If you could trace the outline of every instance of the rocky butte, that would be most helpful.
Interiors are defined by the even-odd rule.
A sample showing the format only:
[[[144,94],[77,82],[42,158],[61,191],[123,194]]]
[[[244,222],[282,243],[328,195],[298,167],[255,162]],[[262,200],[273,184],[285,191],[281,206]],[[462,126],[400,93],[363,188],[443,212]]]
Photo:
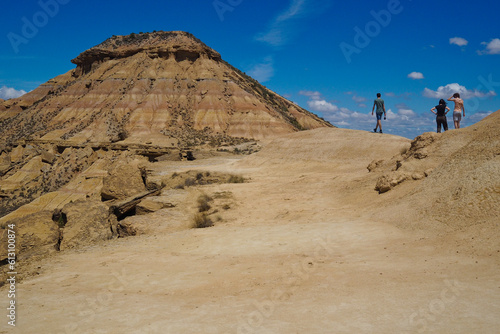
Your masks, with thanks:
[[[147,169],[148,161],[194,159],[193,152],[241,151],[254,152],[258,141],[297,131],[332,126],[324,120],[271,91],[222,59],[220,54],[187,32],[155,32],[112,37],[72,59],[76,68],[54,78],[21,97],[0,102],[0,223],[15,222],[19,230],[19,239],[26,257],[48,250],[63,249],[83,238],[90,240],[106,239],[118,234],[116,218],[135,210],[140,198],[151,195],[164,186],[161,179],[153,180]],[[84,232],[72,227],[78,221],[89,223]],[[65,226],[64,234],[58,230]]]
[[[72,60],[76,68],[49,81],[33,91],[19,98],[2,103],[0,121],[1,138],[11,144],[27,139],[42,142],[64,141],[68,145],[79,145],[91,142],[96,143],[150,144],[164,146],[177,146],[177,142],[189,133],[194,141],[207,134],[213,137],[228,136],[261,139],[301,130],[332,125],[271,91],[223,60],[218,53],[187,32],[154,32],[124,36],[113,36],[102,43],[82,53]]]

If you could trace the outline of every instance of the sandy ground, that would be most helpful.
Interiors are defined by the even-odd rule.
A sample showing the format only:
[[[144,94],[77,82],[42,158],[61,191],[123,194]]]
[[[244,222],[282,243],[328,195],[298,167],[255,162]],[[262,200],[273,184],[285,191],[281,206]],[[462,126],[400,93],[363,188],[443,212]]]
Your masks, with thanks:
[[[15,329],[8,325],[4,315],[0,333],[496,333],[500,332],[500,261],[498,255],[480,257],[457,251],[455,241],[445,237],[399,229],[395,225],[375,219],[373,213],[391,209],[391,201],[403,200],[395,195],[382,196],[373,190],[374,180],[365,168],[375,157],[389,158],[402,147],[410,146],[408,140],[387,135],[365,134],[338,131],[334,136],[330,129],[287,136],[267,145],[264,150],[251,156],[178,163],[155,163],[156,174],[193,169],[237,173],[249,179],[247,183],[210,185],[169,193],[178,206],[145,216],[150,227],[148,234],[114,240],[76,251],[67,251],[40,263],[39,275],[25,280],[17,285],[17,319]],[[222,220],[210,228],[194,229],[189,227],[196,204],[196,197],[201,192],[209,194],[226,193],[230,209],[219,212]],[[4,286],[0,292],[5,307],[7,291]]]

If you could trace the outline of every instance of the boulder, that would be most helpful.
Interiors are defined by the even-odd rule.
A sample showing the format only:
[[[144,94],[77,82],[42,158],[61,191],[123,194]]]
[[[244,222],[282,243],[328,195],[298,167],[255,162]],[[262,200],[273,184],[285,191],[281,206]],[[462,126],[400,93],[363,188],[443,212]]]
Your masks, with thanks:
[[[8,226],[13,224],[16,237],[16,255],[18,259],[25,259],[32,256],[39,255],[45,255],[56,252],[56,247],[59,241],[59,227],[52,219],[52,211],[41,211],[19,218],[15,218],[1,225],[6,228],[1,230],[1,247],[0,260],[7,259],[8,231]]]
[[[124,199],[147,190],[143,180],[141,171],[137,166],[137,164],[129,164],[124,160],[120,160],[112,166],[109,171],[110,175],[104,178],[103,183],[103,187],[101,192],[102,198],[107,200],[118,199]]]
[[[43,150],[41,154],[42,160],[42,162],[46,163],[51,164],[54,162],[56,155],[47,151]]]
[[[412,176],[407,173],[401,172],[391,172],[393,173],[386,174],[378,178],[375,188],[379,193],[384,193],[390,190],[394,187],[407,180],[412,178]]]
[[[18,171],[13,175],[4,180],[0,186],[1,191],[10,192],[20,188],[24,185],[32,181],[42,175],[42,169],[43,165],[42,158],[39,156],[33,158],[27,163]]]
[[[383,160],[373,160],[367,167],[368,171],[371,172],[373,171],[378,167],[385,161]]]
[[[2,152],[0,156],[0,176],[6,173],[11,167],[11,163],[9,155],[5,152]]]
[[[60,250],[64,250],[70,248],[74,248],[79,246],[90,245],[98,241],[111,239],[113,235],[110,220],[110,216],[108,206],[98,201],[92,201],[80,200],[80,201],[69,203],[64,206],[61,211],[65,222],[62,235],[62,240],[60,246]]]
[[[16,163],[21,162],[24,154],[24,150],[23,146],[19,145],[18,146],[14,148],[10,154],[10,158],[12,163]]]

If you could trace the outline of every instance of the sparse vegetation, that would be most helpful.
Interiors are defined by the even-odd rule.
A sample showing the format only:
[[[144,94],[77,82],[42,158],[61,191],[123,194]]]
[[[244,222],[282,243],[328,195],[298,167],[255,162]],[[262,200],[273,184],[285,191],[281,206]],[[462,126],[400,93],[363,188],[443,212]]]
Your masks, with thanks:
[[[228,191],[225,191],[221,192],[217,192],[213,194],[213,198],[216,199],[227,199],[232,198],[233,195],[232,192]]]
[[[194,220],[194,227],[197,228],[205,228],[213,226],[214,224],[210,217],[205,213],[204,212],[202,213],[197,213],[194,217],[193,222]]]
[[[205,212],[211,209],[210,202],[213,201],[213,198],[205,194],[203,194],[199,196],[197,201],[198,205],[198,208],[199,212]]]
[[[193,178],[187,178],[184,183],[184,186],[188,187],[190,186],[194,186],[196,184],[196,180]]]
[[[245,181],[245,179],[241,176],[235,175],[231,175],[228,179],[227,183],[244,183]]]

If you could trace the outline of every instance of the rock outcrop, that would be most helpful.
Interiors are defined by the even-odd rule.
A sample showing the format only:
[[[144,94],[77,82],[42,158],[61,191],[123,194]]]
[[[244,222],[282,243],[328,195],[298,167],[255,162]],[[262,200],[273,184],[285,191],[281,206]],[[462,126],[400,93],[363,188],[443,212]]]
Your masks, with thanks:
[[[9,221],[3,225],[1,230],[2,234],[1,239],[0,260],[7,259],[7,247],[8,243],[7,237],[9,229],[6,227],[13,224],[16,237],[16,247],[15,252],[18,261],[33,256],[44,256],[55,252],[59,241],[59,227],[52,219],[52,211],[40,211],[20,218],[16,218]]]
[[[197,140],[178,140],[188,131],[193,139],[207,134],[214,138],[222,136],[261,139],[299,130],[331,126],[329,123],[269,90],[223,60],[219,54],[187,32],[155,32],[144,34],[133,34],[126,36],[114,36],[81,54],[72,61],[76,68],[51,80],[19,98],[7,101],[2,104],[6,110],[0,113],[0,139],[12,144],[25,139],[43,142],[64,142],[68,145],[82,145],[90,142],[97,143],[150,144],[166,147],[195,145]]]
[[[83,200],[66,204],[62,210],[62,217],[64,217],[64,226],[60,246],[60,250],[82,246],[89,245],[102,240],[108,240],[112,238],[113,234],[112,218],[110,219],[109,209],[107,205],[97,201],[88,201]]]

